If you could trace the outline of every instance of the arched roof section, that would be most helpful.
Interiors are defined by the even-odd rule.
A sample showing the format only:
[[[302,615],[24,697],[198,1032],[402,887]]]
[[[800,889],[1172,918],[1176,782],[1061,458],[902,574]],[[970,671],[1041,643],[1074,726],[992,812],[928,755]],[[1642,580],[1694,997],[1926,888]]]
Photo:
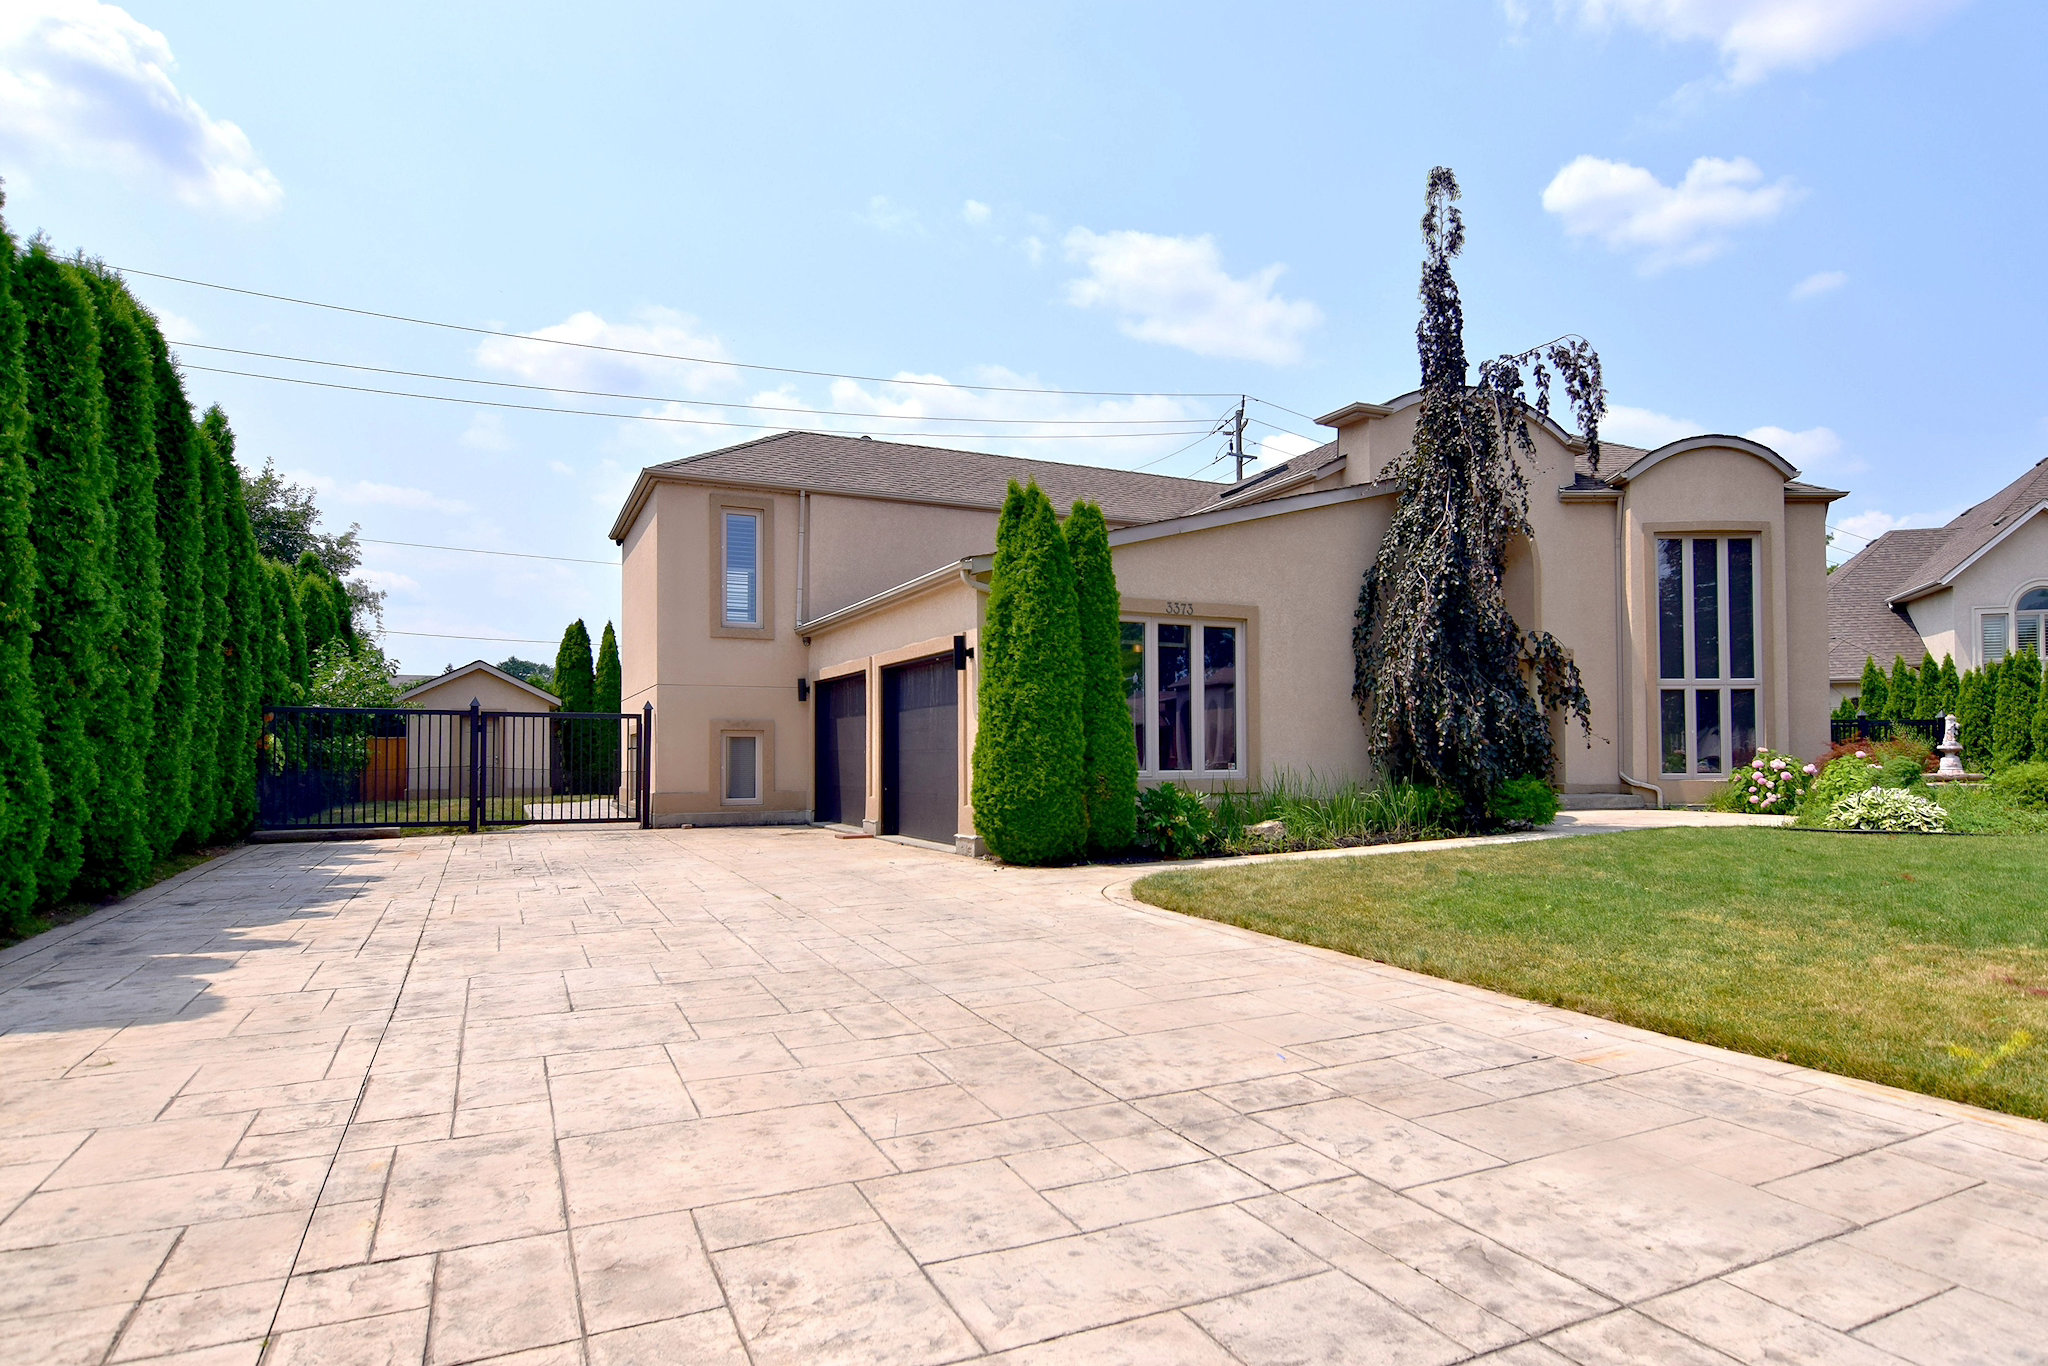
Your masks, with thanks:
[[[1639,477],[1650,468],[1669,458],[1702,449],[1727,449],[1749,454],[1771,466],[1786,480],[1795,480],[1800,472],[1774,450],[1749,438],[1724,434],[1706,434],[1673,441],[1645,453],[1628,466],[1611,477],[1612,483],[1625,484]]]

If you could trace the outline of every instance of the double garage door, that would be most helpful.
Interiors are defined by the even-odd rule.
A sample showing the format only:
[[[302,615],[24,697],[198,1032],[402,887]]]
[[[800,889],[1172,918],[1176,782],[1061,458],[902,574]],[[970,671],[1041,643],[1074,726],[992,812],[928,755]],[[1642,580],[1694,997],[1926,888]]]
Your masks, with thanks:
[[[952,844],[959,821],[957,675],[949,655],[883,669],[882,674],[882,832]],[[815,819],[828,823],[860,824],[865,814],[867,712],[866,679],[858,675],[819,682],[814,707],[817,728],[816,745]]]

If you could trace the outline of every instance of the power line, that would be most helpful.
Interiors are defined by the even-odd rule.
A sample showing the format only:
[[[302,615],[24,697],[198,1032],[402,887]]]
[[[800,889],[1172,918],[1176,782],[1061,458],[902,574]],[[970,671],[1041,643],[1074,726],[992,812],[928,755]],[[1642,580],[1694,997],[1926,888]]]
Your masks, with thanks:
[[[210,366],[188,365],[185,369],[340,391],[410,398],[457,405],[679,425],[780,432],[791,430],[791,424],[735,422],[706,418],[612,412],[405,391]],[[1164,430],[1098,433],[976,433],[913,431],[863,433],[851,428],[827,434],[878,436],[885,440],[913,437],[952,440],[971,438],[1017,440],[1082,440],[1145,439],[1186,435],[1186,428]]]
[[[1178,392],[1096,391],[956,383],[950,381],[884,377],[742,362],[718,358],[682,355],[530,335],[390,313],[288,296],[113,264],[112,269],[127,274],[311,308],[474,335],[711,366],[826,379],[846,379],[858,382],[961,389],[983,392],[1122,398],[1235,398],[1236,393]]]
[[[557,641],[543,639],[419,632],[380,627],[374,633],[382,635],[396,635],[421,638],[513,643],[557,644]]]
[[[540,554],[389,540],[357,536],[358,543],[397,546],[484,555],[520,558],[605,566],[615,568],[621,567],[617,561],[589,559]]]
[[[697,398],[591,390],[423,372],[189,342],[174,341],[169,344],[182,348],[384,375],[514,390],[714,408],[803,415],[811,417],[840,415],[813,408],[710,400]],[[1154,426],[1160,423],[1192,424],[1208,420],[1204,418],[1031,418],[963,417],[917,414],[857,413],[844,415],[875,420],[1017,425]]]

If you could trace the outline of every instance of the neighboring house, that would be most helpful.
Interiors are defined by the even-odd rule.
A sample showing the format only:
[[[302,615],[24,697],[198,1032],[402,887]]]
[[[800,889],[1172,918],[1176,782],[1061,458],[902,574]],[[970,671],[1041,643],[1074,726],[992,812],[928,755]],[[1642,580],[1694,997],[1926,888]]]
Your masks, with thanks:
[[[642,470],[610,534],[624,548],[622,659],[627,710],[654,704],[652,811],[657,824],[828,821],[976,848],[969,784],[980,636],[998,511],[1010,480],[1036,479],[1062,513],[1078,497],[1104,507],[1122,596],[1127,669],[1143,779],[1210,789],[1261,782],[1277,770],[1370,781],[1365,733],[1352,701],[1352,627],[1361,579],[1382,540],[1397,491],[1389,467],[1409,447],[1420,395],[1353,405],[1322,418],[1334,441],[1235,485],[816,434],[784,434]],[[1638,793],[1670,802],[1703,801],[1758,745],[1816,754],[1827,747],[1825,508],[1840,492],[1807,485],[1775,451],[1739,436],[1699,436],[1647,451],[1608,444],[1595,474],[1579,439],[1544,421],[1526,467],[1534,541],[1520,544],[1507,570],[1507,602],[1521,626],[1553,633],[1574,653],[1593,703],[1593,744],[1555,718],[1561,787],[1576,793]]]
[[[529,719],[533,714],[554,712],[561,706],[558,698],[479,659],[411,687],[397,696],[396,705],[425,713],[444,713],[407,718],[405,737],[407,781],[400,794],[415,797],[466,797],[470,794],[465,717],[444,715],[467,712],[473,701],[488,715],[484,719],[484,791],[491,796],[511,797],[549,794],[556,788],[554,725]]]
[[[1865,661],[1872,658],[1887,669],[1899,655],[1916,667],[1924,654],[1953,657],[1957,670],[1980,668],[2018,650],[2041,656],[2048,641],[2048,461],[2044,459],[2004,489],[1940,527],[1888,531],[1834,570],[1828,583],[1830,685],[1836,700],[1857,694]]]

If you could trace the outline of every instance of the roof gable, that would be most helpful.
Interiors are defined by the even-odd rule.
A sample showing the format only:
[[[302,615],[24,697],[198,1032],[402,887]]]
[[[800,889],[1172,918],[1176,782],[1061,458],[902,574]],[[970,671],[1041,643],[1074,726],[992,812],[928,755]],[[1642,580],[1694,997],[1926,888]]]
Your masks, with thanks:
[[[1948,585],[1955,575],[2048,503],[2048,459],[2042,460],[1996,494],[1962,513],[1940,530],[1943,536],[1939,545],[1930,547],[1923,560],[1892,585],[1889,598],[1898,604]]]
[[[531,695],[548,709],[558,709],[562,703],[556,696],[511,675],[480,659],[431,678],[400,693],[396,700],[402,704],[419,695],[433,690],[464,677],[482,673]]]
[[[1131,524],[1172,516],[1209,501],[1227,485],[1212,481],[811,432],[788,432],[646,468],[611,532],[612,540],[623,540],[647,482],[667,477],[717,484],[772,488],[1000,510],[1011,482],[1035,480],[1059,509],[1081,500],[1098,503],[1111,524]]]

